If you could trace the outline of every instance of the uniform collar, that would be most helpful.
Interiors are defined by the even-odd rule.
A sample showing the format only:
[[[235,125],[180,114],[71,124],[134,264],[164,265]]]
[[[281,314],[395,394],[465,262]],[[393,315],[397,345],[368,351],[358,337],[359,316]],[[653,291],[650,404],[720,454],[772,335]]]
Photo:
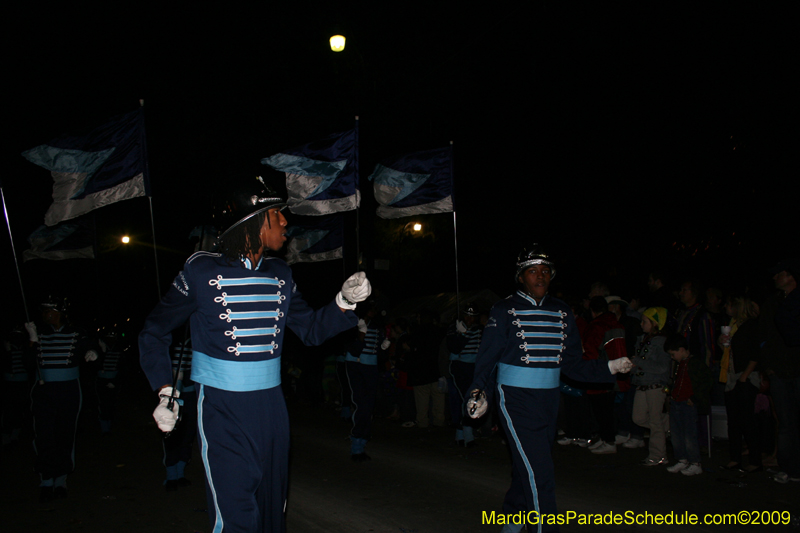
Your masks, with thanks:
[[[257,264],[254,269],[251,261],[248,257],[244,257],[240,259],[244,267],[249,270],[258,270],[263,260],[263,255],[259,260]]]
[[[517,293],[518,295],[529,302],[533,305],[539,307],[543,305],[547,298],[548,294],[546,293],[544,297],[542,299],[540,303],[537,303],[534,298],[529,295],[526,293],[518,289]]]

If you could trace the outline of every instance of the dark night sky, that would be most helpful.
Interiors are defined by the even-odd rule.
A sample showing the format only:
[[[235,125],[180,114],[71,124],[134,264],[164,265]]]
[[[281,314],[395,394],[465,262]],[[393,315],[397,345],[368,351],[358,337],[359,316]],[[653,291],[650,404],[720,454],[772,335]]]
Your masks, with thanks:
[[[519,247],[534,240],[546,243],[559,255],[564,289],[579,291],[597,278],[634,287],[649,263],[721,277],[769,265],[798,243],[779,228],[798,227],[787,153],[795,138],[789,127],[797,58],[786,28],[789,15],[758,4],[721,3],[718,10],[678,3],[622,2],[560,5],[548,2],[427,5],[367,2],[259,2],[256,7],[162,3],[156,7],[107,2],[42,9],[30,4],[6,8],[9,22],[5,160],[12,173],[2,178],[18,254],[49,205],[52,181],[48,172],[22,160],[19,153],[68,131],[95,126],[110,116],[132,110],[145,98],[148,143],[162,286],[166,286],[189,253],[187,234],[209,210],[213,196],[233,182],[265,172],[259,160],[288,147],[352,127],[354,115],[360,115],[362,188],[361,245],[368,259],[382,254],[368,177],[375,163],[390,156],[454,143],[461,289],[490,287],[500,294],[509,293],[512,265]],[[135,297],[149,308],[156,300],[152,254],[142,247],[105,252],[96,262],[27,263],[22,269],[27,294],[49,290],[45,285],[69,283],[73,294],[90,292],[103,309],[115,309],[114,301]],[[394,259],[406,272],[393,272],[389,294],[453,290],[452,217],[440,214],[434,221],[436,237],[420,244],[404,241],[401,247],[419,247]],[[125,230],[150,241],[147,200],[135,199],[96,211],[100,246]],[[296,269],[302,285],[314,287],[314,279],[342,267],[326,263]],[[330,53],[326,39],[336,29],[349,37],[344,54]],[[8,289],[6,308],[20,308],[18,292]],[[13,271],[10,253],[3,253],[3,271]],[[11,250],[5,231],[2,246]]]

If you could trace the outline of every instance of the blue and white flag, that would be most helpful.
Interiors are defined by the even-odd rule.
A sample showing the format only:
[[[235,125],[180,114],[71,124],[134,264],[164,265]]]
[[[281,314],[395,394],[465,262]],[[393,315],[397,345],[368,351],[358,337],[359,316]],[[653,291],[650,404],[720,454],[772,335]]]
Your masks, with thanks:
[[[385,161],[377,165],[369,180],[373,181],[375,197],[380,205],[377,210],[378,217],[389,219],[424,214],[450,212],[454,211],[452,194],[451,147],[447,148],[417,152]]]
[[[343,220],[342,215],[336,214],[323,217],[308,218],[304,221],[299,221],[296,217],[287,232],[290,239],[288,243],[285,260],[289,265],[300,262],[313,262],[339,259],[343,258]]]
[[[45,214],[45,225],[52,226],[64,220],[73,219],[94,209],[127,199],[146,195],[146,154],[143,112],[139,110],[113,118],[107,123],[87,133],[63,135],[47,143],[23,152],[22,156],[33,163],[51,171],[54,181],[53,196],[54,202]]]
[[[292,213],[300,215],[322,215],[357,209],[360,202],[360,195],[357,184],[357,131],[354,129],[346,132],[334,134],[322,139],[262,159],[262,163],[286,174],[286,183],[288,195],[288,206]]]
[[[43,225],[36,229],[28,238],[31,248],[23,252],[23,261],[35,259],[62,260],[66,259],[81,258],[91,259],[95,257],[94,249],[95,233],[94,223],[92,217],[85,217],[77,220],[66,222],[50,227]]]

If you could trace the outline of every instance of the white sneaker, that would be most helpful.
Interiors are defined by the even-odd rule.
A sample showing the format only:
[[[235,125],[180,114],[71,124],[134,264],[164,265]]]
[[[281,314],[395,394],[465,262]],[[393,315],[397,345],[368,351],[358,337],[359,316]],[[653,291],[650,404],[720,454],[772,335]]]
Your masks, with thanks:
[[[615,444],[619,445],[629,441],[630,439],[630,435],[624,436],[626,435],[616,435],[615,440]]]
[[[590,443],[589,440],[585,439],[573,439],[573,444],[577,445],[583,448],[584,448],[588,447]]]
[[[562,437],[556,440],[557,444],[564,446],[567,446],[572,444],[573,440],[572,438],[566,437]]]
[[[630,438],[628,441],[623,444],[623,447],[631,449],[636,448],[643,448],[645,444],[643,440],[641,439],[634,438]]]
[[[689,467],[688,461],[684,460],[681,460],[675,464],[671,466],[666,468],[667,471],[671,473],[677,473]]]
[[[795,482],[800,482],[800,478],[791,476],[785,472],[780,472],[771,477],[774,481],[785,484],[790,481]]]
[[[701,465],[696,463],[692,463],[692,464],[682,470],[681,472],[683,475],[690,476],[698,475],[704,473]]]
[[[603,443],[601,445],[591,450],[593,454],[612,454],[617,453],[617,447],[615,444]]]
[[[601,439],[598,440],[593,442],[588,446],[589,451],[590,450],[594,450],[605,444],[605,442]]]

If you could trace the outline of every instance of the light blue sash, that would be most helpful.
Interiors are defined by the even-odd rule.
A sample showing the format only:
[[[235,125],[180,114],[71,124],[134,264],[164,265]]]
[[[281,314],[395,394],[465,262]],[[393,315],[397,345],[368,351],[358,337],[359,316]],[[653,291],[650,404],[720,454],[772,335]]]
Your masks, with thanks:
[[[4,381],[11,382],[25,382],[29,380],[28,373],[4,373],[3,376]]]
[[[54,382],[69,381],[79,379],[80,371],[78,367],[73,367],[71,368],[61,368],[57,369],[49,368],[41,368],[39,371],[40,379],[46,382]]]
[[[345,361],[354,362],[359,362],[366,365],[377,365],[377,354],[368,354],[362,353],[359,358],[357,358],[348,352],[345,358]]]
[[[201,352],[193,351],[192,366],[192,381],[223,390],[241,392],[270,389],[279,386],[281,382],[280,371],[280,357],[262,361],[238,361],[224,360],[211,357]]]
[[[547,368],[525,367],[515,366],[502,363],[498,363],[497,368],[497,380],[498,384],[531,389],[550,389],[559,387],[560,368]]]
[[[468,363],[475,363],[477,357],[477,353],[459,354],[455,354],[451,353],[449,357],[450,361],[458,361]]]

